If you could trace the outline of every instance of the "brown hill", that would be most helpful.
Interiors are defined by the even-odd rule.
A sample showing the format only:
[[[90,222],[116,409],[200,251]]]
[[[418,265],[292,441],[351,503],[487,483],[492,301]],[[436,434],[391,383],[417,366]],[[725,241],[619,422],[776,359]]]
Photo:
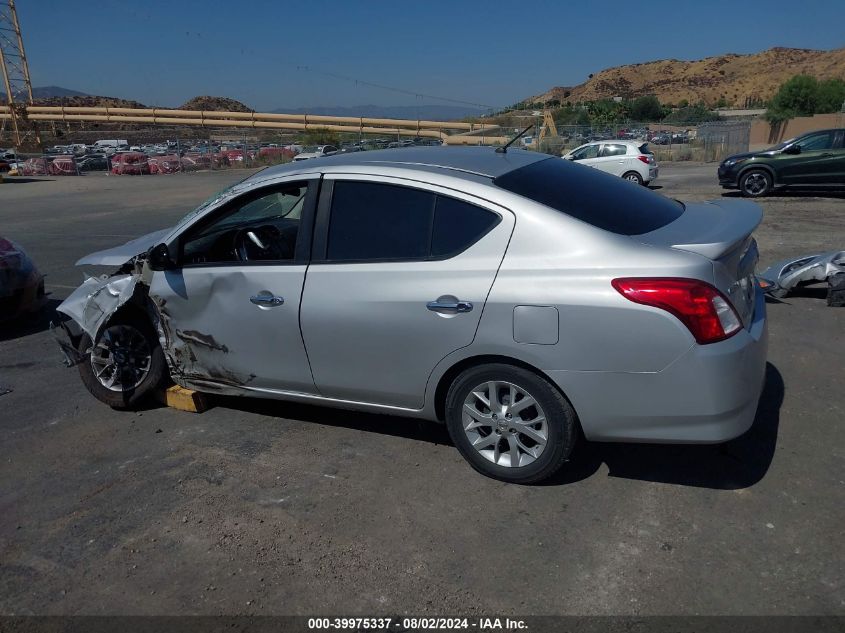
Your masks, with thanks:
[[[110,97],[86,95],[78,96],[49,97],[34,99],[35,105],[52,106],[100,107],[147,108],[141,102]]]
[[[527,99],[528,103],[555,99],[574,103],[618,96],[628,98],[654,94],[662,103],[675,104],[684,99],[693,104],[701,101],[714,106],[722,97],[731,106],[743,106],[749,101],[767,100],[772,97],[782,83],[796,74],[810,74],[820,79],[845,78],[845,48],[825,51],[776,47],[759,53],[747,55],[728,54],[694,61],[664,60],[615,67],[598,72],[586,82],[574,87],[556,87],[543,94]]]
[[[239,101],[226,97],[204,96],[197,96],[179,107],[179,109],[186,110],[217,111],[242,112],[255,112]]]

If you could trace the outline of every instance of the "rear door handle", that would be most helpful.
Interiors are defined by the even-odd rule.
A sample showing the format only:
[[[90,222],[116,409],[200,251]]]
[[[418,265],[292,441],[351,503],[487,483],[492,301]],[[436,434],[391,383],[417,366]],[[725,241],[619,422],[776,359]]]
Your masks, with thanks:
[[[449,314],[472,312],[473,308],[473,304],[468,301],[463,301],[457,300],[453,301],[440,298],[438,300],[429,302],[426,305],[427,309],[434,312]]]
[[[284,297],[276,296],[269,294],[262,294],[264,293],[256,295],[250,297],[250,302],[256,305],[264,307],[275,307],[284,304]]]

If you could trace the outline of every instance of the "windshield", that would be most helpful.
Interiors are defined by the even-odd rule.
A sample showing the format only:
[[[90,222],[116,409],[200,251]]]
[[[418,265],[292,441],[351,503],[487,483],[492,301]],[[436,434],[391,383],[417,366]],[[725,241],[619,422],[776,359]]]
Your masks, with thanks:
[[[181,218],[176,225],[178,227],[183,225],[196,216],[217,203],[230,196],[235,188],[255,174],[250,174],[238,181],[214,194],[204,201],[197,207]]]
[[[769,149],[765,151],[771,151],[782,150],[787,146],[795,142],[798,137],[793,138],[789,139],[769,148]]]

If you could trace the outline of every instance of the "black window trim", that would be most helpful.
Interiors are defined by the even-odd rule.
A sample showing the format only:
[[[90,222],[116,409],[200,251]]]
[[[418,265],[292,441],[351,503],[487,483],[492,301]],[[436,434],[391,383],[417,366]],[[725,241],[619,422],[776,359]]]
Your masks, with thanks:
[[[231,199],[208,215],[192,225],[179,235],[176,241],[177,251],[177,268],[218,268],[238,266],[298,266],[307,265],[310,261],[314,228],[315,209],[319,195],[321,179],[313,177],[279,182],[275,182],[257,186]],[[239,207],[246,203],[252,202],[273,191],[297,185],[305,185],[307,189],[300,218],[300,223],[294,257],[292,260],[272,260],[188,263],[183,262],[183,249],[185,238],[205,228],[233,210],[235,206]]]
[[[360,264],[437,262],[449,260],[463,253],[483,239],[502,222],[502,214],[488,206],[468,201],[456,196],[442,193],[438,190],[427,189],[417,186],[391,181],[344,177],[324,180],[321,187],[315,222],[311,264],[329,265]],[[497,220],[473,241],[460,250],[441,256],[431,256],[420,258],[372,258],[352,260],[331,260],[327,258],[328,236],[331,217],[331,208],[335,182],[367,183],[399,187],[430,193],[436,197],[447,197],[463,203],[473,205],[495,215]],[[433,238],[433,226],[429,236],[429,252],[431,252],[431,242]],[[435,212],[432,216],[432,224],[436,216],[436,200],[435,202]]]

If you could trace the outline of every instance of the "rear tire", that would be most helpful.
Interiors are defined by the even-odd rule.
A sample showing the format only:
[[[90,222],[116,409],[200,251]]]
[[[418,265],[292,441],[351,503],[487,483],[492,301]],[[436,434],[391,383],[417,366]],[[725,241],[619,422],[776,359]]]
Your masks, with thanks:
[[[740,179],[739,186],[742,196],[755,198],[767,195],[772,189],[773,183],[772,178],[767,171],[759,169],[753,169],[744,173]]]
[[[640,174],[634,171],[630,171],[623,174],[622,178],[628,181],[639,185],[643,185],[644,183],[643,179]]]
[[[555,474],[568,459],[577,438],[577,416],[567,399],[547,380],[528,370],[505,364],[486,364],[464,370],[453,382],[446,397],[446,424],[451,437],[459,451],[475,470],[488,477],[514,483],[527,484],[539,482]]]
[[[77,348],[84,358],[78,365],[82,382],[94,397],[116,409],[130,409],[152,394],[164,381],[167,374],[166,363],[157,335],[148,320],[132,315],[124,315],[107,323],[96,345],[92,346],[91,338],[84,333]]]

